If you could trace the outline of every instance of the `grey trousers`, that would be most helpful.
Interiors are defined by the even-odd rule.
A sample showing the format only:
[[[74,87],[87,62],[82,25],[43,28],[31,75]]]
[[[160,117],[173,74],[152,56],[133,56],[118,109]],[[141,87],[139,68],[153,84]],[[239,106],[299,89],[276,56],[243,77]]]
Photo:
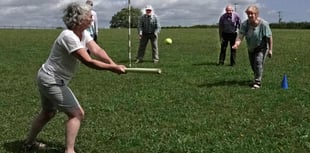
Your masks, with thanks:
[[[263,49],[259,51],[249,50],[248,53],[249,59],[251,67],[254,73],[254,82],[257,83],[261,83],[263,74],[263,67],[267,53],[267,49]]]
[[[149,34],[143,34],[140,40],[140,42],[138,52],[136,59],[139,60],[143,60],[144,56],[148,41],[150,40],[152,49],[152,60],[155,61],[159,61],[158,44],[158,36],[153,33]]]

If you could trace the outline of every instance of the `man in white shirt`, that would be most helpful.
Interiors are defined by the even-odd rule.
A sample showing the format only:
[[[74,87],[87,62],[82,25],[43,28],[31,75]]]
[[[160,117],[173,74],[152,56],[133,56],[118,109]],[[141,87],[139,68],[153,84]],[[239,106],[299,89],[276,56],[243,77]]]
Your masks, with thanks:
[[[95,42],[97,42],[98,34],[99,33],[98,26],[98,21],[97,14],[93,9],[93,1],[91,0],[87,0],[86,3],[87,4],[89,4],[92,8],[91,12],[92,14],[93,22],[92,22],[90,27],[87,29],[93,38]]]

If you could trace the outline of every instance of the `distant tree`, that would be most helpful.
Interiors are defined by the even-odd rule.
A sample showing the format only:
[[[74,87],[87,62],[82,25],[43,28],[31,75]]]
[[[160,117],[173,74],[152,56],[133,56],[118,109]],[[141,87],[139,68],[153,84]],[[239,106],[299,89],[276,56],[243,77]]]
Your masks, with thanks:
[[[110,22],[110,28],[128,28],[129,26],[128,22],[129,14],[128,8],[123,8],[123,9],[115,14],[112,18]],[[142,14],[141,10],[137,8],[131,8],[131,26],[132,28],[136,28],[138,23],[138,19]]]

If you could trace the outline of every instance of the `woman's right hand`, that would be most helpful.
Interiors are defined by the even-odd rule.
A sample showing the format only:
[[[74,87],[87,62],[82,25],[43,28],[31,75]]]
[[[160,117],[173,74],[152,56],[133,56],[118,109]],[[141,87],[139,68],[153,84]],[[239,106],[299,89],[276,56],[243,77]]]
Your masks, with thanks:
[[[234,45],[231,47],[234,49],[238,49],[239,46],[241,42],[240,41],[236,41]]]
[[[126,72],[125,68],[126,70],[126,66],[122,65],[115,65],[115,68],[112,69],[112,72],[119,74],[125,74]]]

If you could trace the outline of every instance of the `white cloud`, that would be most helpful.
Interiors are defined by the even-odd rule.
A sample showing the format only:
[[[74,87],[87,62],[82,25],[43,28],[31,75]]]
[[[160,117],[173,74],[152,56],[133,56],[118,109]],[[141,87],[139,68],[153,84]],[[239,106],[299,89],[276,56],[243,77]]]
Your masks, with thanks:
[[[220,15],[223,13],[223,10],[228,3],[236,4],[237,11],[243,19],[247,19],[244,13],[245,8],[250,4],[256,4],[258,0],[131,0],[131,5],[136,8],[142,8],[149,4],[152,5],[163,26],[176,26],[180,25],[184,26],[188,26],[200,24],[216,24]],[[0,8],[2,12],[0,18],[0,26],[6,25],[21,26],[64,26],[61,19],[63,8],[70,2],[72,2],[76,0],[0,0]],[[99,18],[99,27],[109,27],[109,23],[113,15],[122,9],[128,6],[128,0],[94,0],[94,6]],[[258,4],[263,9],[267,8],[262,4]],[[87,0],[79,0],[78,1],[84,2]],[[266,14],[268,11],[262,12]]]

